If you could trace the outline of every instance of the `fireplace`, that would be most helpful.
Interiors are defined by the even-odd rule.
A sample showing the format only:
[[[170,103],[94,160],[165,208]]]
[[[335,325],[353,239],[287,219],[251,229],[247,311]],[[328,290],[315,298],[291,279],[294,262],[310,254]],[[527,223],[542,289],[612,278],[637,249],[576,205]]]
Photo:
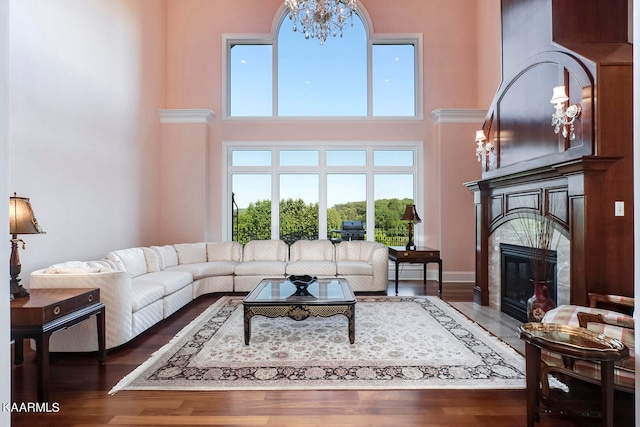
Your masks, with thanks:
[[[539,251],[539,249],[503,243],[500,244],[501,262],[501,311],[523,322],[527,322],[527,300],[533,295],[534,291],[532,270],[530,260],[533,255],[534,251]],[[548,260],[550,266],[550,270],[548,278],[549,284],[548,290],[550,298],[557,304],[557,251],[549,251]]]

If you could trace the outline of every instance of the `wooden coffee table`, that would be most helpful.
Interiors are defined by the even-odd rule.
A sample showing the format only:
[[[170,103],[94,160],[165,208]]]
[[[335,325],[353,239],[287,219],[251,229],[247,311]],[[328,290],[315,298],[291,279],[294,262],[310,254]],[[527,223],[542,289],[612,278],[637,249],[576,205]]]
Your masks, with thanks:
[[[347,317],[349,341],[352,345],[355,340],[355,310],[356,298],[347,280],[335,278],[327,279],[317,279],[308,286],[304,292],[299,292],[298,288],[290,281],[285,278],[269,278],[261,281],[247,296],[243,301],[244,311],[244,341],[248,346],[251,335],[251,320],[254,316],[259,315],[271,318],[286,317],[299,321],[312,317],[328,317],[336,315],[343,315]]]

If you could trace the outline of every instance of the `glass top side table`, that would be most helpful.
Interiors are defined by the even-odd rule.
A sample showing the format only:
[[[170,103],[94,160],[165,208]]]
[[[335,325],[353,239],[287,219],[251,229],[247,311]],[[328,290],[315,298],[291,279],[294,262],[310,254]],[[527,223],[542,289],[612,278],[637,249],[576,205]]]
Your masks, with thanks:
[[[629,356],[629,349],[618,340],[583,328],[559,324],[537,323],[525,323],[519,329],[519,335],[526,343],[527,423],[527,427],[532,427],[535,420],[539,420],[540,398],[541,349],[545,349],[573,359],[593,361],[601,363],[602,411],[602,425],[613,427],[614,362],[625,359]],[[564,371],[568,375],[572,374],[568,371]]]

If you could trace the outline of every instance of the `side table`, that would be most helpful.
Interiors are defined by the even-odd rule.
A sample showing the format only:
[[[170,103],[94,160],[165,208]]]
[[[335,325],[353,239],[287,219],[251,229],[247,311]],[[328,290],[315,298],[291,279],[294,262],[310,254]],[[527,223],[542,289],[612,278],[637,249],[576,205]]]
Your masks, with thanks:
[[[419,263],[423,264],[423,282],[426,286],[427,270],[427,264],[433,262],[438,263],[439,273],[439,293],[442,294],[442,263],[439,250],[427,247],[417,247],[413,250],[408,250],[403,246],[391,246],[389,250],[388,258],[395,263],[395,293],[398,294],[398,287],[399,271],[398,267],[400,263]]]
[[[75,325],[95,315],[97,320],[97,331],[99,350],[99,363],[104,365],[106,358],[105,335],[105,306],[100,301],[100,289],[70,288],[50,289],[30,289],[30,297],[14,299],[10,303],[11,331],[11,338],[15,340],[14,355],[14,361],[15,365],[22,365],[24,358],[23,349],[24,339],[33,338],[36,343],[37,379],[38,402],[48,401],[49,363],[49,339],[52,333]]]
[[[587,329],[560,324],[526,323],[519,327],[519,335],[526,343],[527,426],[532,427],[539,417],[540,401],[541,350],[543,349],[557,353],[568,358],[601,362],[601,376],[602,426],[613,427],[614,371],[614,362],[625,359],[629,356],[629,349],[617,339],[610,338]],[[572,375],[567,370],[566,375]]]

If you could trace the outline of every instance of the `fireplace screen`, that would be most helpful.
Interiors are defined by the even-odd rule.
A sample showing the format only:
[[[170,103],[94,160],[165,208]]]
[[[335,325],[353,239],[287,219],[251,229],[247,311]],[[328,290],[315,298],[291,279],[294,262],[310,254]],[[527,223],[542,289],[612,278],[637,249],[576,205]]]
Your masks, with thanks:
[[[527,322],[527,300],[534,294],[533,275],[530,260],[534,252],[539,249],[500,243],[501,259],[501,311],[523,322]],[[557,304],[557,299],[556,295],[557,283],[556,275],[557,251],[549,251],[549,255],[548,260],[550,267],[549,275],[547,279],[549,282],[548,292],[551,299]]]

